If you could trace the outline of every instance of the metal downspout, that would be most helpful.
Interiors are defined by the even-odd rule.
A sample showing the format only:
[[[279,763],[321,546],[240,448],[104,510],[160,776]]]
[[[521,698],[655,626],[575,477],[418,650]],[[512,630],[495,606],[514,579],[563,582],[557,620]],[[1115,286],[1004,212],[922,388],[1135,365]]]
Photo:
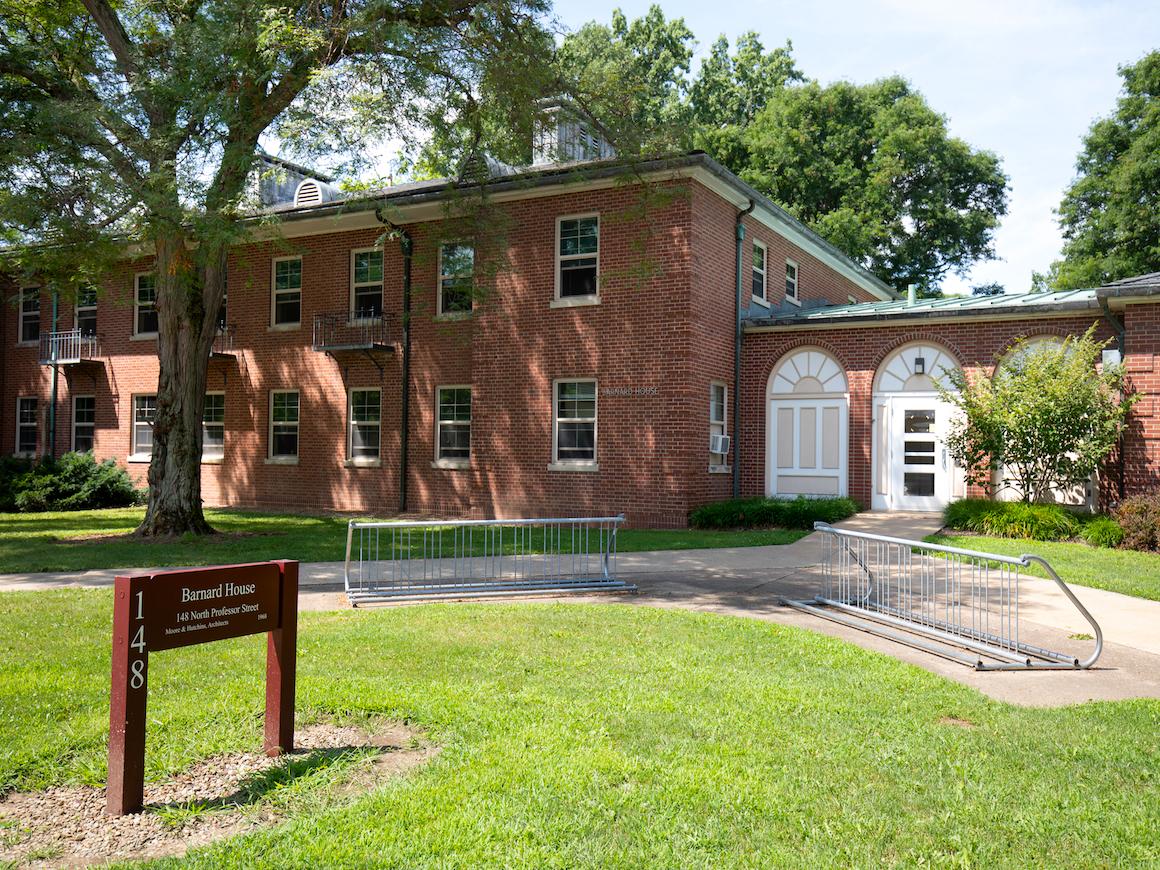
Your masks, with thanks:
[[[401,384],[399,497],[399,513],[405,513],[407,509],[409,433],[410,379],[411,349],[410,328],[412,293],[411,279],[412,271],[413,240],[408,232],[383,216],[381,209],[375,209],[375,215],[378,221],[388,228],[389,233],[398,237],[403,258],[402,315],[402,342],[403,346]]]
[[[735,499],[740,497],[740,456],[739,452],[740,412],[740,388],[742,341],[742,257],[745,234],[743,218],[754,210],[756,202],[750,198],[748,206],[737,214],[735,224],[736,263],[735,270],[735,334],[733,391],[732,440],[733,461],[732,470],[732,494]]]
[[[1103,316],[1115,333],[1121,365],[1126,364],[1126,323],[1112,312],[1106,298],[1096,296]],[[1117,495],[1122,500],[1126,495],[1125,464],[1124,456],[1125,446],[1125,437],[1122,432],[1117,443],[1117,448],[1118,457],[1115,482]],[[1102,501],[1098,492],[1097,494],[1097,502]]]
[[[49,413],[49,422],[48,453],[51,458],[56,458],[56,431],[59,375],[59,366],[55,363],[56,353],[52,354],[54,361],[52,367],[53,375]],[[58,330],[59,302],[59,292],[54,289],[52,293],[52,333],[55,334]]]

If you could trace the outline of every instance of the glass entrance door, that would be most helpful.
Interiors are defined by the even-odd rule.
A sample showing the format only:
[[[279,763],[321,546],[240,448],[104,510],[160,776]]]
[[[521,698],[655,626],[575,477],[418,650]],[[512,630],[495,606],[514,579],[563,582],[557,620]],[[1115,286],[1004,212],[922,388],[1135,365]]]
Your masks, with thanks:
[[[891,418],[893,431],[891,440],[892,468],[892,504],[895,509],[922,510],[941,510],[949,500],[951,476],[950,464],[944,440],[949,409],[945,404],[933,398],[921,399],[893,399]]]

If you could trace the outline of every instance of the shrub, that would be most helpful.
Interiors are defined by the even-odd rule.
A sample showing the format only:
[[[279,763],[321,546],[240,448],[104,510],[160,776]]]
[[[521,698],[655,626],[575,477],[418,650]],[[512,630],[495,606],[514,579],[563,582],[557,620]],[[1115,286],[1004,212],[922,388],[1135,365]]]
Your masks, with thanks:
[[[0,456],[0,512],[8,512],[16,510],[16,498],[17,494],[16,481],[34,467],[33,461],[25,458],[9,456]]]
[[[1160,491],[1126,498],[1117,508],[1114,515],[1122,529],[1123,535],[1121,545],[1128,549],[1149,551],[1156,550],[1160,541]]]
[[[1079,535],[1090,545],[1098,547],[1118,547],[1124,539],[1124,531],[1120,525],[1115,519],[1105,516],[1097,516],[1084,524]]]
[[[33,512],[52,510],[77,510],[127,506],[137,503],[139,496],[127,472],[112,460],[98,462],[89,454],[69,453],[57,460],[45,459],[36,464],[26,460],[21,468],[0,467],[0,481],[3,485],[4,498],[0,503],[0,509]]]
[[[1057,541],[1075,537],[1079,533],[1080,524],[1075,515],[1059,505],[993,501],[982,499],[963,499],[948,506],[944,513],[944,522],[948,527],[996,537],[1021,538],[1045,541]]]
[[[859,510],[857,503],[847,498],[808,498],[801,496],[791,500],[762,498],[736,499],[704,505],[692,511],[690,517],[690,526],[694,528],[711,529],[760,528],[769,527],[800,529],[811,529],[815,521],[831,523],[847,518]]]

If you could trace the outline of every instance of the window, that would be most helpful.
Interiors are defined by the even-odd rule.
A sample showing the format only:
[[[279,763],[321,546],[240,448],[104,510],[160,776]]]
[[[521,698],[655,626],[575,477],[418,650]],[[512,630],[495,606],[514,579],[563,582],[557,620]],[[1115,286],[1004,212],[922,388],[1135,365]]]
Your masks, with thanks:
[[[85,286],[78,289],[75,317],[75,324],[82,336],[92,336],[96,334],[97,322],[97,292],[95,287]]]
[[[562,299],[580,297],[595,297],[597,292],[598,251],[599,245],[599,220],[597,216],[561,218],[558,223],[558,255],[557,296]]]
[[[153,423],[156,417],[157,405],[157,395],[140,395],[133,397],[132,455],[140,457],[151,456],[153,444]]]
[[[202,461],[224,458],[224,393],[206,393],[203,410],[202,441]]]
[[[17,420],[16,437],[16,454],[23,456],[33,456],[36,452],[38,440],[38,400],[34,397],[23,397],[17,399],[16,416]]]
[[[152,274],[144,273],[137,275],[135,279],[135,335],[156,335],[158,331],[158,317],[156,309],[156,296],[155,279]]]
[[[40,334],[40,293],[39,288],[26,288],[21,291],[20,322],[20,342],[37,342]]]
[[[470,458],[471,409],[471,388],[466,386],[449,386],[437,388],[437,428],[436,461],[450,464],[465,464]]]
[[[753,298],[764,301],[767,299],[766,246],[759,242],[754,242],[752,252],[752,284],[751,293]]]
[[[473,296],[474,246],[458,243],[446,243],[441,246],[439,260],[439,295],[438,314],[466,313],[472,310]]]
[[[302,263],[300,257],[274,259],[273,265],[272,320],[273,326],[296,326],[300,325],[301,311]]]
[[[381,391],[377,389],[355,389],[350,392],[349,407],[348,456],[353,460],[378,460],[380,452]]]
[[[714,436],[725,436],[727,432],[726,416],[727,412],[727,387],[724,383],[713,382],[710,386],[710,403],[709,424],[710,442],[712,443]],[[710,452],[710,466],[723,466],[727,464],[728,457],[726,452],[716,453]]]
[[[80,453],[87,453],[92,452],[95,433],[95,396],[73,396],[72,451]]]
[[[786,299],[794,301],[798,301],[798,265],[793,260],[786,260]]]
[[[270,458],[297,459],[299,442],[299,393],[295,391],[272,391],[271,396]]]
[[[376,318],[383,314],[383,252],[379,250],[352,251],[352,319]]]
[[[596,464],[596,381],[581,381],[560,381],[555,384],[555,409],[554,430],[555,454],[554,459],[557,463]]]

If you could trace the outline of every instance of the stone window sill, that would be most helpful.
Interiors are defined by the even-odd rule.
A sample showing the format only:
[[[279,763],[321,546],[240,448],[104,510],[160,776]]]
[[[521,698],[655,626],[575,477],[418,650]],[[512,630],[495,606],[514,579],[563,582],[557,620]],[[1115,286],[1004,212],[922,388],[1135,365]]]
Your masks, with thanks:
[[[149,333],[137,333],[130,336],[129,341],[156,341],[158,338],[158,333],[154,332]]]
[[[208,456],[210,457],[203,456],[201,460],[201,464],[206,465],[219,465],[223,463],[224,457],[222,456]]]
[[[128,455],[127,461],[130,463],[147,463],[151,462],[151,454],[146,454],[136,453]]]
[[[707,471],[711,474],[730,474],[732,470],[731,466],[727,465],[710,465]]]
[[[264,460],[264,464],[269,465],[278,465],[295,466],[299,464],[299,458],[296,456],[279,456],[275,457],[269,457]]]
[[[363,457],[355,457],[344,460],[343,465],[346,468],[379,468],[383,465],[381,458]]]
[[[599,295],[584,295],[586,296],[559,297],[552,300],[550,304],[550,308],[555,309],[588,306],[601,304],[601,299]]]
[[[549,471],[580,472],[595,472],[599,471],[599,465],[595,462],[562,462],[558,461],[551,463],[547,466]]]
[[[301,322],[295,323],[273,324],[267,327],[267,332],[280,332],[297,331],[301,329]]]
[[[456,311],[454,312],[443,312],[436,315],[434,319],[437,322],[451,322],[468,320],[472,317],[473,311]]]
[[[462,470],[470,468],[470,459],[448,458],[434,460],[430,466],[435,469],[452,470]]]

